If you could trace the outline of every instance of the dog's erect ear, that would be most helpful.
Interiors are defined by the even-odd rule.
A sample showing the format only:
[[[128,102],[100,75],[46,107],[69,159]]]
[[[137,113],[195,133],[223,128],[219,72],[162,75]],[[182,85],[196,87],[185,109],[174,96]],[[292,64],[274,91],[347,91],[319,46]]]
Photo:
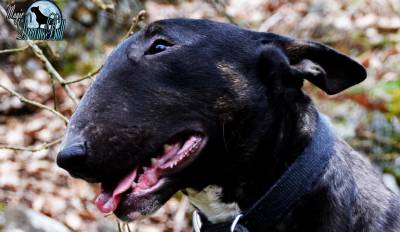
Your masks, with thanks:
[[[366,77],[366,71],[363,66],[349,57],[329,47],[315,42],[299,40],[293,39],[270,33],[266,33],[264,43],[266,43],[279,46],[287,56],[295,79],[296,75],[297,76],[309,81],[324,91],[329,94],[336,94],[346,89],[363,81]]]

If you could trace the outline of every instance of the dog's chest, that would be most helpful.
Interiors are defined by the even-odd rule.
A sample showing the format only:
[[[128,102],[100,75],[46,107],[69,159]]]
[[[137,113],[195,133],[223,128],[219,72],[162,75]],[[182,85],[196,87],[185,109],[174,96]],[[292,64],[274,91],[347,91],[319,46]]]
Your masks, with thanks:
[[[225,203],[221,201],[222,190],[223,189],[217,186],[211,185],[199,192],[193,189],[186,189],[186,192],[190,200],[191,204],[207,217],[209,221],[213,223],[217,223],[226,221],[231,220],[241,212],[241,211],[237,203],[234,202],[230,203]]]

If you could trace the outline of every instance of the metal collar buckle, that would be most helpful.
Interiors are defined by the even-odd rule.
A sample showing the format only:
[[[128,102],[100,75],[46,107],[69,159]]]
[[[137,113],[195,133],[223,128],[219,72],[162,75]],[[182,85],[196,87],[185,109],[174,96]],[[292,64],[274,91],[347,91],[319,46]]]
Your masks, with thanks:
[[[196,232],[201,232],[202,224],[201,218],[198,212],[198,211],[195,210],[193,213],[192,218],[193,230]],[[240,214],[236,216],[231,225],[230,230],[232,232],[234,232],[235,229],[240,219],[240,218],[244,215]]]
[[[201,232],[202,222],[201,223],[201,218],[198,212],[195,210],[193,213],[192,218],[193,230],[196,232]]]
[[[240,218],[244,215],[240,214],[236,216],[232,223],[230,228],[231,230],[231,232],[234,232],[235,230],[235,228],[238,223],[240,219]]]

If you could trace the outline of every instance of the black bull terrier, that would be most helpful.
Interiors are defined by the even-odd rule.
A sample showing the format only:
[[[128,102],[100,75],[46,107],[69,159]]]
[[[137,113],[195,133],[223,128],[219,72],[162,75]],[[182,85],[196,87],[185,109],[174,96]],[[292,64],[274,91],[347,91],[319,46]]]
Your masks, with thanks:
[[[96,199],[96,206],[104,213],[112,212],[122,220],[131,221],[152,213],[160,207],[179,190],[188,195],[193,205],[200,212],[195,214],[195,229],[207,231],[207,226],[227,224],[237,231],[400,231],[400,198],[385,187],[379,175],[365,158],[332,133],[326,118],[317,111],[311,100],[302,90],[303,81],[307,80],[329,94],[335,94],[366,79],[365,69],[352,59],[322,44],[288,38],[275,34],[250,31],[231,25],[206,20],[170,19],[152,23],[120,44],[109,57],[100,74],[86,93],[68,125],[66,136],[56,162],[72,175],[90,182],[101,182],[103,191]]]

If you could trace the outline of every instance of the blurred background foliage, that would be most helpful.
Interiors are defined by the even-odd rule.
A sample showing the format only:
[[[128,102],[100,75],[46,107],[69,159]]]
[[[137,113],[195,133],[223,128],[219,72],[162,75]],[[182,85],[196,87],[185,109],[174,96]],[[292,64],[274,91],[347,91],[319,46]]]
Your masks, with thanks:
[[[111,51],[125,36],[132,24],[132,19],[144,8],[147,12],[147,18],[138,24],[139,28],[154,20],[175,17],[204,18],[233,23],[253,30],[274,32],[305,39],[310,39],[325,43],[355,58],[367,68],[369,78],[361,84],[335,96],[328,96],[307,83],[305,90],[313,96],[319,109],[330,116],[338,133],[356,149],[369,156],[384,175],[384,182],[394,191],[399,192],[400,172],[400,0],[307,0],[303,1],[287,0],[210,0],[206,1],[160,0],[155,1],[135,0],[87,0],[65,1],[57,0],[67,22],[64,41],[36,43],[55,68],[66,81],[78,79],[97,70]],[[10,95],[7,91],[0,89],[0,146],[13,149],[0,149],[0,230],[11,231],[17,227],[22,231],[31,231],[29,223],[35,217],[45,217],[49,224],[46,231],[63,231],[61,227],[69,231],[119,231],[114,217],[99,215],[93,204],[95,194],[99,191],[98,187],[69,177],[67,173],[56,167],[54,160],[58,145],[47,147],[48,143],[61,138],[66,124],[50,112],[19,101],[17,97]],[[16,41],[16,31],[4,18],[0,16],[0,83],[30,99],[55,109],[68,117],[72,114],[75,105],[66,94],[62,85],[53,79],[41,61],[24,41]],[[190,208],[187,198],[177,195],[152,217],[129,225],[131,231],[190,231]],[[68,85],[77,96],[81,96],[96,76]],[[121,230],[129,231],[127,225],[119,225]],[[0,4],[5,8],[8,1],[2,0]],[[19,51],[6,51],[21,47]]]

